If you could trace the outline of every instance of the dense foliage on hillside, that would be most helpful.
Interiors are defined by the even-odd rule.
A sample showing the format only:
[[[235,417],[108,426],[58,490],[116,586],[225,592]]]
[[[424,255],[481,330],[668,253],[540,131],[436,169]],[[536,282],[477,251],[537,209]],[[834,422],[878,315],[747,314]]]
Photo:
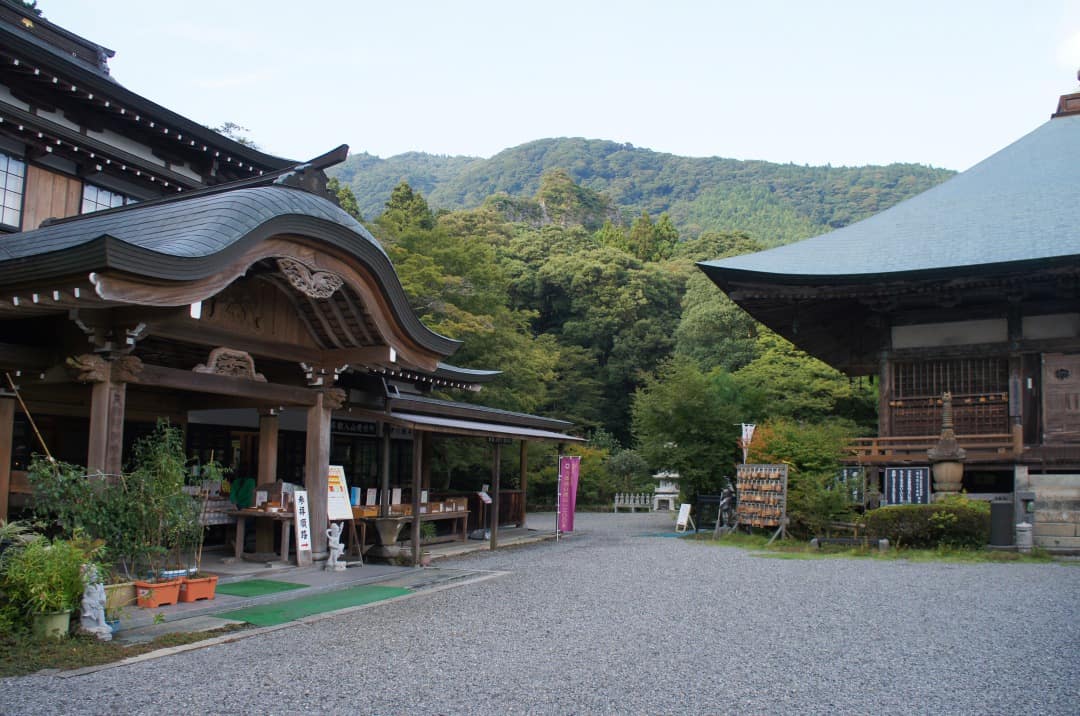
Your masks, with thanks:
[[[353,191],[363,216],[378,217],[392,188],[403,180],[425,196],[434,210],[473,209],[503,194],[507,203],[538,196],[543,176],[560,169],[575,184],[601,195],[606,203],[604,214],[616,224],[627,225],[644,211],[655,217],[666,212],[684,240],[710,231],[746,232],[768,247],[821,233],[866,217],[929,188],[951,176],[954,172],[912,164],[860,167],[814,167],[728,159],[682,157],[602,140],[564,138],[539,140],[511,148],[488,159],[437,156],[414,152],[384,159],[365,154],[355,155],[330,172]]]
[[[802,353],[743,313],[694,266],[697,261],[761,250],[763,244],[744,233],[711,231],[689,238],[682,236],[669,215],[644,212],[626,221],[608,197],[575,181],[566,170],[545,172],[532,196],[495,195],[467,210],[434,211],[422,193],[404,181],[391,188],[376,218],[367,224],[384,245],[419,316],[432,329],[465,342],[451,362],[466,367],[503,369],[503,375],[480,393],[444,397],[571,419],[591,441],[582,451],[588,468],[583,488],[586,500],[607,501],[611,492],[648,486],[648,469],[679,469],[690,492],[717,489],[734,468],[739,421],[791,420],[805,425],[844,421],[831,435],[872,428],[875,418],[873,391]],[[447,440],[436,442],[434,474],[449,483],[452,475],[485,475],[486,444]],[[535,445],[530,486],[533,497],[543,500],[555,481],[550,446]],[[359,206],[346,184],[332,182],[343,206],[359,217]]]

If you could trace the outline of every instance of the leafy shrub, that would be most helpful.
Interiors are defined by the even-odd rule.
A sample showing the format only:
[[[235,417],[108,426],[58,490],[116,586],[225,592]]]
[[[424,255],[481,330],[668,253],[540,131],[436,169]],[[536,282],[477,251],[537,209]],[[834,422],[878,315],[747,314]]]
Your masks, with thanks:
[[[789,464],[787,513],[790,520],[787,530],[797,537],[808,537],[827,533],[831,522],[850,522],[855,517],[847,491],[832,489],[839,466],[843,448],[854,433],[854,426],[845,421],[832,421],[816,423],[777,417],[758,427],[753,439],[749,454],[750,463]]]
[[[954,498],[929,505],[895,505],[868,511],[863,518],[863,524],[870,536],[876,538],[887,538],[896,546],[923,548],[947,547],[980,548],[987,544],[989,537],[990,522],[988,505],[963,498]]]
[[[81,532],[106,543],[106,552],[101,556],[114,564],[114,569],[129,578],[146,570],[157,571],[169,558],[180,567],[184,552],[198,545],[202,529],[195,500],[182,491],[188,469],[181,430],[160,419],[154,431],[135,443],[132,469],[118,476],[88,476],[84,468],[35,456],[27,475],[35,490],[35,514],[48,520],[53,530],[69,538]]]
[[[99,546],[84,539],[68,540],[60,539],[50,540],[43,536],[37,536],[7,548],[0,559],[0,623],[10,628],[16,627],[22,619],[28,619],[32,615],[76,609],[79,605],[84,587],[81,567],[92,560]]]

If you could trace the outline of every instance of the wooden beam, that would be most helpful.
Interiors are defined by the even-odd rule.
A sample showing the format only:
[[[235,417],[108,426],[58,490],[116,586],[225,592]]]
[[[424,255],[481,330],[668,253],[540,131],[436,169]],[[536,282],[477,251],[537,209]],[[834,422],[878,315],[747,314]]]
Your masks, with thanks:
[[[362,347],[327,350],[322,351],[319,356],[319,364],[328,366],[355,365],[368,366],[372,365],[385,366],[392,366],[396,361],[396,356],[390,346],[369,346]],[[312,363],[316,361],[308,359],[304,362]]]
[[[158,337],[213,347],[224,346],[254,355],[267,356],[289,361],[328,366],[359,365],[367,366],[371,365],[390,366],[396,362],[396,356],[390,346],[372,346],[332,349],[298,346],[294,344],[268,340],[217,327],[209,326],[185,317],[149,323],[148,334]]]
[[[490,537],[490,549],[495,550],[498,545],[498,536],[499,514],[501,504],[500,493],[501,457],[501,445],[496,438],[492,443],[493,449],[492,482],[492,495]]]
[[[276,412],[262,411],[259,417],[258,477],[257,484],[275,482],[277,478],[277,466],[279,423],[279,418]]]
[[[34,347],[7,343],[0,343],[0,365],[5,368],[42,371],[47,369],[56,362],[52,352],[48,350]]]
[[[420,513],[423,466],[423,433],[414,429],[412,445],[412,509],[413,515],[410,540],[412,548],[412,563],[414,567],[419,565],[421,560],[421,526]]]
[[[13,442],[13,428],[15,405],[15,400],[7,394],[0,398],[0,521],[7,521],[8,517],[9,499],[11,480],[11,462]]]
[[[92,473],[100,473],[108,475],[120,475],[122,463],[123,427],[125,415],[126,383],[109,380],[92,384],[90,414],[89,439],[87,459],[87,472]]]
[[[307,412],[304,484],[308,494],[310,521],[312,533],[312,549],[314,555],[326,555],[328,540],[326,531],[329,527],[328,514],[328,476],[331,433],[330,429],[332,409],[324,406],[325,395],[320,392],[308,391],[316,397],[315,403]]]
[[[385,517],[389,516],[390,502],[390,471],[391,449],[391,427],[387,422],[378,423],[382,433],[380,456],[380,468],[381,475],[379,501],[379,517]]]
[[[230,396],[249,399],[256,404],[278,405],[315,406],[318,399],[318,393],[304,387],[258,382],[246,379],[226,376],[188,371],[147,364],[143,364],[142,369],[134,378],[133,383],[143,385],[195,392]]]
[[[520,476],[519,481],[522,498],[521,499],[521,507],[518,526],[522,527],[526,526],[527,481],[528,457],[528,441],[521,439],[519,446],[519,460]]]
[[[318,361],[319,349],[302,347],[294,344],[268,340],[247,335],[234,331],[202,324],[192,319],[173,319],[162,322],[153,322],[148,325],[148,333],[153,336],[211,347],[224,346],[256,355],[269,356],[289,361],[313,363]]]

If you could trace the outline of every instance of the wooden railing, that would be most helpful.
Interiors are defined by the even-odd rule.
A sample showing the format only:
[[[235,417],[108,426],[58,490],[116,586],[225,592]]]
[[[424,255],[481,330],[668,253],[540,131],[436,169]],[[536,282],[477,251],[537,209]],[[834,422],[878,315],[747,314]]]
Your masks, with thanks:
[[[856,438],[846,448],[845,462],[856,464],[877,464],[903,462],[927,462],[927,450],[938,443],[940,435],[920,436]],[[957,442],[966,452],[966,461],[972,462],[989,461],[1018,456],[1022,451],[1022,447],[1018,452],[1013,435],[1008,433],[996,433],[976,435],[956,435]]]

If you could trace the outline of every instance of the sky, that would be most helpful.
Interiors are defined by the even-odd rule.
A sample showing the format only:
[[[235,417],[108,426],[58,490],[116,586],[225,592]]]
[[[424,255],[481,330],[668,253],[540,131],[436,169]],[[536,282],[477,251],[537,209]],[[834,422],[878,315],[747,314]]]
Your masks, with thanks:
[[[1048,121],[1060,94],[1077,90],[1080,65],[1080,0],[855,0],[713,0],[615,1],[411,0],[407,2],[356,0],[215,0],[37,0],[47,19],[117,52],[110,65],[113,77],[130,89],[203,125],[240,124],[263,151],[303,161],[346,142],[353,152],[387,157],[410,151],[484,157],[532,140],[551,137],[605,139],[674,154],[840,166],[912,162],[962,171]]]

